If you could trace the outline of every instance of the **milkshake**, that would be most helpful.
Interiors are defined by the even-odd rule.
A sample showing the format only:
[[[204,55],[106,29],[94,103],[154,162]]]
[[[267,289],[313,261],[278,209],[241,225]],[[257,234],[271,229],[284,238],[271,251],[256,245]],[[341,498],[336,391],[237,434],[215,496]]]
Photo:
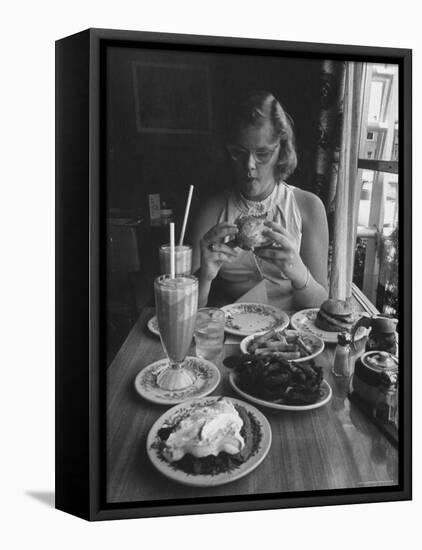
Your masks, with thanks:
[[[191,385],[195,379],[193,374],[183,368],[183,362],[191,345],[195,324],[198,300],[198,281],[194,276],[186,275],[176,275],[175,279],[167,275],[161,275],[155,281],[154,286],[157,317],[162,345],[170,361],[170,365],[160,373],[157,379],[157,383],[160,387],[168,389],[179,389]]]
[[[175,271],[176,275],[180,274],[191,275],[192,255],[192,248],[188,245],[175,245]],[[160,272],[163,274],[167,274],[171,272],[170,265],[170,245],[168,244],[160,246],[159,250]]]

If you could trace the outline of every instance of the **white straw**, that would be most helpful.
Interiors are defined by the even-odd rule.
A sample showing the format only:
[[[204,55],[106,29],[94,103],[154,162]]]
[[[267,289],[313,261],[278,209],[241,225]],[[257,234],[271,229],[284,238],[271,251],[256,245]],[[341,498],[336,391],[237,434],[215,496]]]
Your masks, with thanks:
[[[175,230],[174,232],[175,225],[174,223],[170,223],[170,270],[171,278],[175,278]]]
[[[190,187],[186,206],[185,211],[183,223],[179,242],[180,246],[183,245],[183,242],[186,228],[189,211],[192,197],[193,189],[194,185],[190,185]]]

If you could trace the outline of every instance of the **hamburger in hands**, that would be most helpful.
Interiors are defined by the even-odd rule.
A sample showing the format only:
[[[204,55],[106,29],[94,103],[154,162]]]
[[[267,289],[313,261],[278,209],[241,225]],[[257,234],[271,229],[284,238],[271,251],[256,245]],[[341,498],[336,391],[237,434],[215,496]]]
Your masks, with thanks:
[[[315,324],[318,328],[328,332],[334,332],[351,331],[356,320],[353,310],[346,300],[342,300],[328,299],[322,303],[316,317]]]
[[[235,222],[239,230],[236,239],[236,245],[245,250],[253,250],[260,247],[269,246],[273,245],[273,240],[263,233],[267,228],[265,225],[266,217],[258,217],[247,215],[240,218]]]

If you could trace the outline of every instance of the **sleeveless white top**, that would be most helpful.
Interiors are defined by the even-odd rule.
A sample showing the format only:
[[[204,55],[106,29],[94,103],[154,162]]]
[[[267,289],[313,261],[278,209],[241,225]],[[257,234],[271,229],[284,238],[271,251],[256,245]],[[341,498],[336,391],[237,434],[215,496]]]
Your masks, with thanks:
[[[267,289],[267,294],[270,301],[285,309],[292,309],[293,292],[290,280],[284,276],[277,267],[270,263],[255,257],[251,251],[242,251],[238,259],[232,263],[224,262],[219,272],[219,276],[222,281],[227,292],[236,300],[260,282],[264,276]],[[227,222],[234,223],[236,219],[244,215],[253,215],[260,216],[265,215],[268,220],[276,222],[288,231],[294,241],[298,251],[300,250],[302,234],[302,217],[294,193],[294,187],[288,185],[281,181],[264,201],[250,201],[238,195],[233,193],[228,196],[225,205],[219,214],[218,222]]]

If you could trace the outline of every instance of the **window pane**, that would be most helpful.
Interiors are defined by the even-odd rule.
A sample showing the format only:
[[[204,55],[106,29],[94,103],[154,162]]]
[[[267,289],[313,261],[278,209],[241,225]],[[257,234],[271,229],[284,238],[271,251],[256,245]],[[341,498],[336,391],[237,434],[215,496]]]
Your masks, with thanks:
[[[358,220],[358,226],[363,227],[372,227],[376,225],[384,235],[389,235],[398,224],[398,175],[394,174],[377,172],[369,170],[362,170],[362,187],[359,205]],[[372,204],[374,180],[376,180],[375,184],[379,190],[376,199],[376,204]]]
[[[384,216],[383,235],[390,235],[397,226],[398,220],[398,176],[395,174],[384,174],[385,197],[384,201]]]
[[[366,169],[360,169],[358,174],[361,184],[361,190],[358,214],[358,228],[353,281],[377,307],[381,312],[396,315],[398,296],[398,175],[387,172],[381,172],[382,166],[373,162],[361,163]],[[361,138],[359,156],[361,160],[382,161],[396,161],[395,165],[391,164],[384,169],[395,170],[398,162],[398,65],[378,65],[368,64],[366,68],[367,74],[364,97]]]
[[[359,206],[358,225],[366,227],[369,226],[369,218],[371,201],[372,191],[372,187],[374,172],[369,170],[362,170],[362,185],[360,201]]]
[[[382,113],[381,106],[382,108],[383,90],[386,83],[382,80],[374,80],[375,76],[374,76],[371,84],[370,101],[368,113],[368,124],[382,122]],[[377,75],[376,71],[374,71],[373,75]]]
[[[366,122],[366,132],[363,134],[366,138],[361,148],[360,158],[379,160],[398,160],[398,65],[387,65],[371,64],[369,75],[370,75],[368,104]]]

